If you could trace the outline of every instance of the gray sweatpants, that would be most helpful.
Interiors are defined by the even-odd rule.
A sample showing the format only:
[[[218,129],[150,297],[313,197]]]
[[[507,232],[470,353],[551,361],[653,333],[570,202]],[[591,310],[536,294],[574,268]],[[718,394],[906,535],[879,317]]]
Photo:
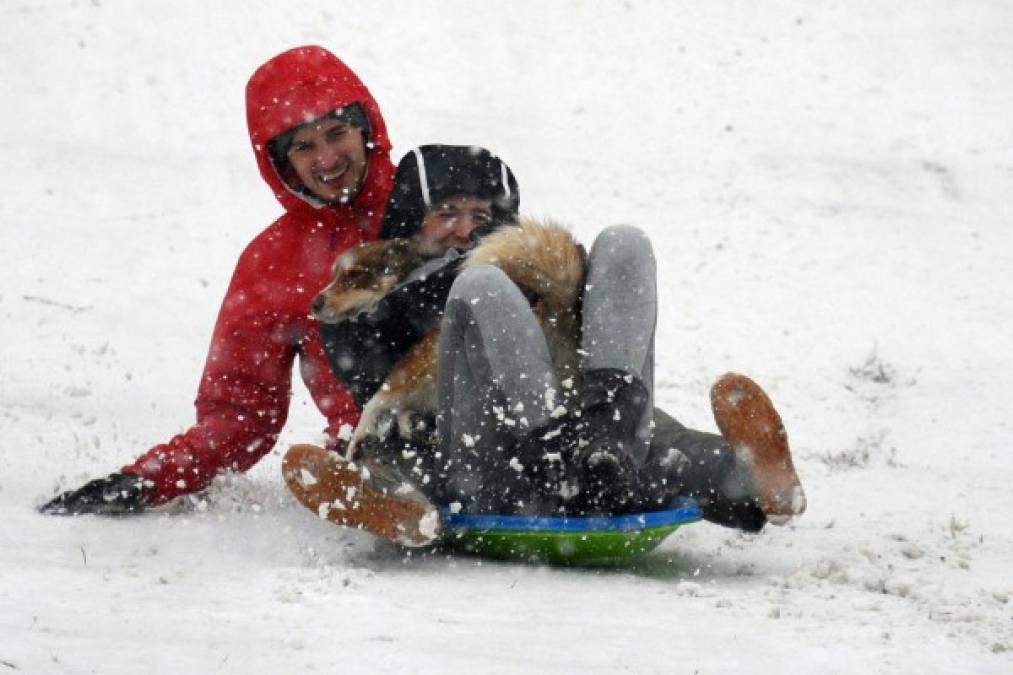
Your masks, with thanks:
[[[482,509],[506,509],[523,489],[524,463],[542,459],[514,455],[516,440],[532,429],[546,424],[554,413],[558,415],[564,392],[552,365],[545,338],[524,296],[500,269],[489,266],[463,270],[453,285],[444,311],[439,347],[438,377],[440,457],[436,461],[436,491],[441,501],[473,501],[476,495],[483,495]],[[641,379],[653,400],[654,340],[657,311],[656,265],[649,239],[637,228],[616,225],[601,232],[589,252],[587,276],[582,308],[582,370],[617,368]],[[635,461],[641,465],[647,458],[651,435],[653,405],[650,401],[638,425],[638,436],[644,442],[633,451]],[[506,501],[498,504],[496,494]]]

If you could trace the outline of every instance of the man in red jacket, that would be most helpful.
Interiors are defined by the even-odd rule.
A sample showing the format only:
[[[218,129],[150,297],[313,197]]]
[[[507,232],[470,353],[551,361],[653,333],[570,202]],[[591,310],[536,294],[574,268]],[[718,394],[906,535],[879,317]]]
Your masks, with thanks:
[[[41,507],[44,514],[131,513],[204,488],[220,470],[246,471],[272,449],[288,415],[292,367],[298,355],[300,373],[318,408],[327,417],[329,443],[336,446],[342,425],[355,426],[359,413],[354,401],[328,365],[315,321],[309,317],[309,305],[316,292],[329,281],[331,264],[342,251],[356,243],[377,238],[385,204],[392,186],[393,167],[389,159],[390,143],[378,104],[356,75],[335,56],[320,47],[308,46],[285,51],[260,67],[249,80],[246,93],[248,129],[261,173],[286,212],[252,241],[241,254],[218,316],[196,400],[197,423],[184,433],[154,447],[116,473],[60,495]]]

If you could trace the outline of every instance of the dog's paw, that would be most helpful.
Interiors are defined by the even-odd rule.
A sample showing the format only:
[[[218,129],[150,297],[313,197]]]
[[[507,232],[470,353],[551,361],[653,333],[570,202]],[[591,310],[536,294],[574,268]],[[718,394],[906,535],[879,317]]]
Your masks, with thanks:
[[[434,446],[438,444],[438,436],[435,416],[422,411],[404,410],[397,415],[398,432],[402,439],[418,444]]]
[[[379,443],[390,436],[397,421],[397,413],[393,410],[367,405],[363,411],[359,423],[351,434],[346,455],[349,459],[354,456],[365,446]]]

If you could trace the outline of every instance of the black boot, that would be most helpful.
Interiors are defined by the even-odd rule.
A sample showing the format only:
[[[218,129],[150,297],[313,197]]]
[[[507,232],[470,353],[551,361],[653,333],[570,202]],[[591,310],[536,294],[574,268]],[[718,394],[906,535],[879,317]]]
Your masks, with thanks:
[[[578,515],[611,515],[641,511],[643,503],[638,473],[631,456],[606,437],[593,441],[579,451],[576,457],[575,466],[577,485],[577,494],[569,503],[567,510]]]
[[[683,493],[687,473],[691,471],[691,463],[688,457],[676,448],[670,448],[663,452],[654,454],[638,471],[641,497],[645,511],[664,510],[676,496]]]
[[[524,468],[525,474],[531,483],[545,514],[561,512],[563,504],[577,492],[576,479],[571,466],[577,444],[574,419],[569,413],[549,419],[539,426],[531,429],[517,441],[513,453]]]
[[[578,440],[572,462],[579,486],[579,492],[570,504],[570,511],[589,514],[611,514],[635,512],[644,508],[645,502],[640,479],[633,453],[641,440],[637,438],[637,428],[649,398],[646,388],[639,378],[617,369],[599,369],[583,373],[579,401],[579,414],[575,414],[574,430]]]
[[[541,497],[532,482],[517,465],[504,462],[488,462],[482,467],[458,465],[445,469],[446,476],[439,498],[440,502],[470,514],[512,514],[535,515],[543,510]]]

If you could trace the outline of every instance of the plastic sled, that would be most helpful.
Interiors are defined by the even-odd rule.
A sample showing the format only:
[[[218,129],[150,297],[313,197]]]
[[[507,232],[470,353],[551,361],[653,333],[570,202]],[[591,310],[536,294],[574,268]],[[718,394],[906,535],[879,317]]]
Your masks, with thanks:
[[[692,498],[678,497],[663,511],[612,516],[554,517],[502,515],[480,515],[453,513],[446,509],[441,512],[443,529],[442,544],[452,549],[497,559],[572,565],[610,563],[631,559],[651,551],[679,527],[700,520],[702,515],[699,505]]]

